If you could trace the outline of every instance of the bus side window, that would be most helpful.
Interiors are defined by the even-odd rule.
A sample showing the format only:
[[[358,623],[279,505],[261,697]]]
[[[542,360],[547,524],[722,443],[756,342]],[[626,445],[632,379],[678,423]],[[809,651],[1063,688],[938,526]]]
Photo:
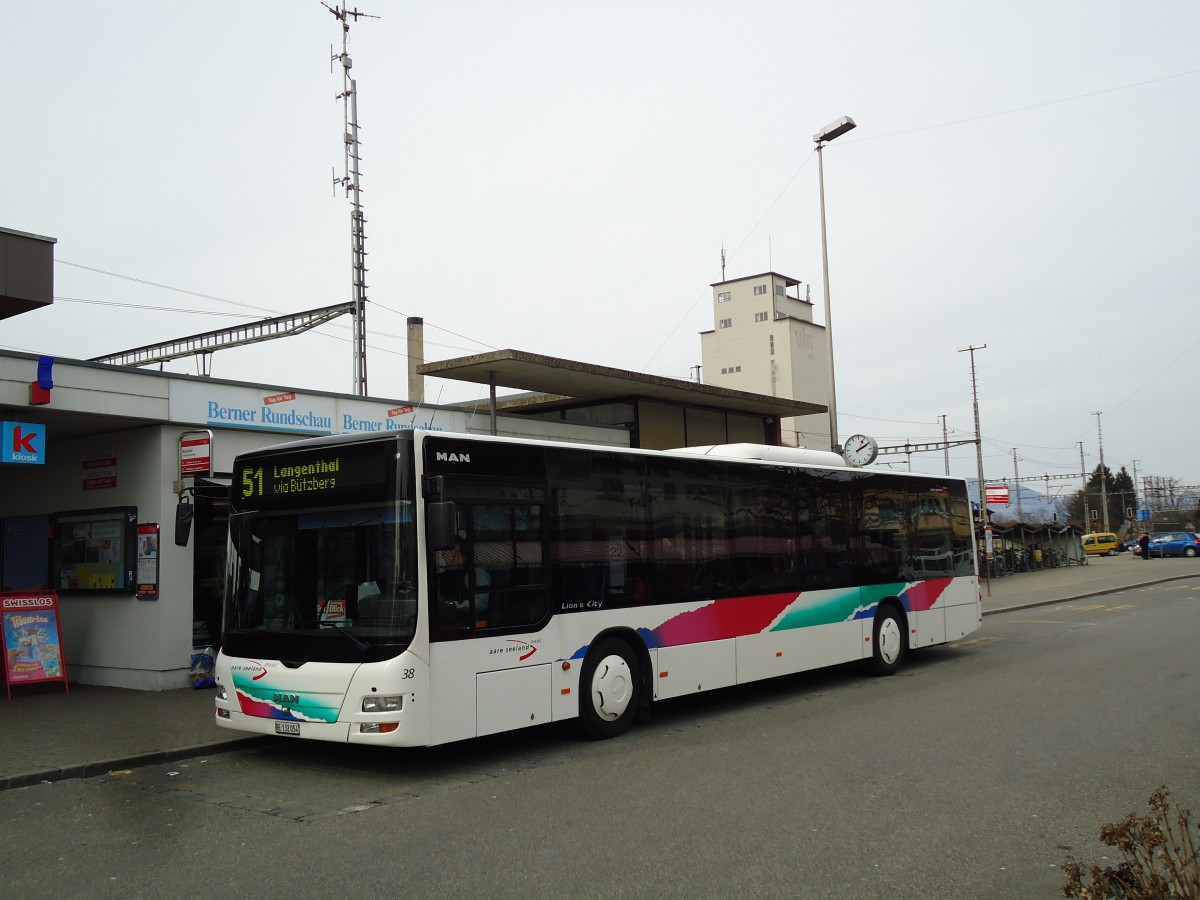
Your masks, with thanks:
[[[468,548],[461,537],[455,536],[451,547],[434,551],[435,569],[433,591],[435,615],[435,626],[438,634],[444,637],[465,635],[471,631],[473,619],[472,584],[470,573]],[[466,508],[459,505],[458,512],[462,523]]]
[[[804,585],[808,588],[826,588],[851,584],[850,553],[847,536],[851,523],[847,519],[848,493],[845,476],[840,473],[799,472],[797,481],[800,548],[800,559]]]
[[[478,630],[506,629],[533,625],[544,619],[548,611],[548,598],[542,554],[543,540],[542,507],[536,504],[504,503],[474,503],[458,501],[458,508],[462,533],[467,539],[457,538],[452,548],[435,552],[438,633],[443,636],[466,635]]]
[[[730,482],[732,488],[730,521],[734,590],[738,595],[782,592],[791,589],[800,590],[795,518],[792,503],[792,481],[790,472],[760,469],[748,474],[731,467]]]
[[[533,625],[545,618],[548,608],[543,551],[543,518],[541,505],[513,503],[477,508],[472,521],[475,539],[476,591],[476,626],[480,628],[506,628]],[[487,577],[487,591],[482,591],[481,577]]]

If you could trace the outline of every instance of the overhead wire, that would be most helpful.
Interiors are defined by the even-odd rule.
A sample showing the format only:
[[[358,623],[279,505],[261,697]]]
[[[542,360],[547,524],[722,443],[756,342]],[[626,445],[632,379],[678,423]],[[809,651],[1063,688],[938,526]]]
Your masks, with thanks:
[[[988,113],[871,136],[861,136],[842,142],[842,146],[898,137],[920,132],[962,125],[977,121],[1025,112],[1040,108],[1118,92],[1200,73],[1200,69],[1191,69],[1154,78]],[[265,312],[278,314],[277,310],[173,286],[66,260],[58,259],[58,263],[150,286]],[[768,205],[733,251],[730,258],[735,258],[766,218],[787,192],[816,154],[813,149]],[[643,366],[643,371],[649,367],[707,292],[701,291],[663,341]],[[462,339],[493,349],[497,349],[488,343],[447,329],[427,321],[427,327],[437,328]],[[373,305],[401,315],[407,314],[372,300]]]
[[[917,133],[962,125],[991,118],[1011,115],[1059,104],[1068,103],[1145,86],[1200,73],[1199,68],[1126,84],[968,117],[870,136],[860,136],[845,142],[841,146],[899,137]],[[56,263],[157,288],[271,314],[280,314],[277,310],[157,282],[59,258]],[[814,148],[791,176],[733,250],[730,259],[735,258],[813,159]],[[701,291],[644,364],[643,371],[649,367],[681,327],[708,291]],[[202,312],[139,304],[110,302],[64,297],[67,301],[163,311],[186,312]],[[1123,406],[1159,374],[1168,369],[1197,345],[1197,341],[1182,351],[1137,389],[1117,404],[1113,411]],[[426,326],[480,346],[495,350],[493,345],[425,320]],[[902,424],[933,424],[855,415],[847,412],[847,417]],[[372,349],[401,356],[408,355],[388,348],[369,344]],[[372,305],[398,315],[407,314],[372,300]],[[205,310],[201,314],[229,317],[238,314]],[[1069,448],[1042,447],[1037,449],[1058,449],[1062,452],[1074,449],[1074,444]],[[398,335],[377,333],[381,336],[400,339]],[[989,438],[984,438],[984,443],[1000,446]],[[342,339],[326,332],[324,336]],[[466,349],[436,344],[453,349]]]
[[[132,282],[274,315],[282,315],[281,311],[264,306],[243,302],[111,271],[58,258],[57,263]],[[201,310],[113,301],[103,301],[70,297],[55,297],[56,300],[89,304],[226,317],[255,318],[249,315],[209,310]],[[493,350],[498,349],[490,345],[423,319],[425,326]],[[469,351],[470,348],[436,342],[427,342],[427,345],[454,350]],[[378,345],[367,344],[373,349],[407,358],[408,354]],[[376,301],[370,301],[372,306],[380,308],[397,315],[407,316],[407,314]],[[402,340],[405,336],[376,331],[373,336]],[[330,338],[349,341],[319,328],[313,332]],[[349,330],[348,326],[332,322],[330,327]]]

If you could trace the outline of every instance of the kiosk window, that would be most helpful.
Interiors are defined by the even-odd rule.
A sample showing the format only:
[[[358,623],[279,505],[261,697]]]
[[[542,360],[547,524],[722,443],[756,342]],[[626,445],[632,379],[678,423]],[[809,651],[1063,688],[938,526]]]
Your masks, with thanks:
[[[137,512],[135,507],[116,508],[58,513],[51,516],[52,534],[50,561],[50,583],[57,591],[78,591],[131,593],[134,589],[133,572],[137,549]]]

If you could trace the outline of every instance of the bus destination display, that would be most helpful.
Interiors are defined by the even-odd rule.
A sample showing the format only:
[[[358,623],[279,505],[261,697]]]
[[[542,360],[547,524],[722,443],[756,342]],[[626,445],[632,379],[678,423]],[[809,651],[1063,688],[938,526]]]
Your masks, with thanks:
[[[389,474],[394,465],[396,446],[391,441],[290,452],[240,459],[234,477],[234,506],[242,509],[309,506],[315,504],[359,502],[387,488]]]

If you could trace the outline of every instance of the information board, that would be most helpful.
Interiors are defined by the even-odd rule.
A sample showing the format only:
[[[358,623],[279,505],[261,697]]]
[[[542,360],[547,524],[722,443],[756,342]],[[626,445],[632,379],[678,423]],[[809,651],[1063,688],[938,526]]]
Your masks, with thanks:
[[[1008,505],[1010,501],[1010,493],[1008,484],[987,484],[985,492],[986,502],[989,505]]]
[[[65,661],[62,647],[58,600],[55,592],[15,592],[0,594],[0,628],[2,632],[5,652],[5,675],[7,696],[10,700],[13,685],[61,681],[68,692]]]
[[[142,600],[157,600],[159,596],[159,525],[155,523],[140,523],[137,528],[138,542],[136,573],[136,597]]]
[[[207,476],[211,473],[212,465],[212,432],[208,430],[185,432],[179,438],[179,457],[181,477]]]
[[[53,514],[51,518],[51,586],[58,591],[130,593],[134,590],[133,584],[137,544],[137,507],[115,507],[102,509],[67,511]]]

